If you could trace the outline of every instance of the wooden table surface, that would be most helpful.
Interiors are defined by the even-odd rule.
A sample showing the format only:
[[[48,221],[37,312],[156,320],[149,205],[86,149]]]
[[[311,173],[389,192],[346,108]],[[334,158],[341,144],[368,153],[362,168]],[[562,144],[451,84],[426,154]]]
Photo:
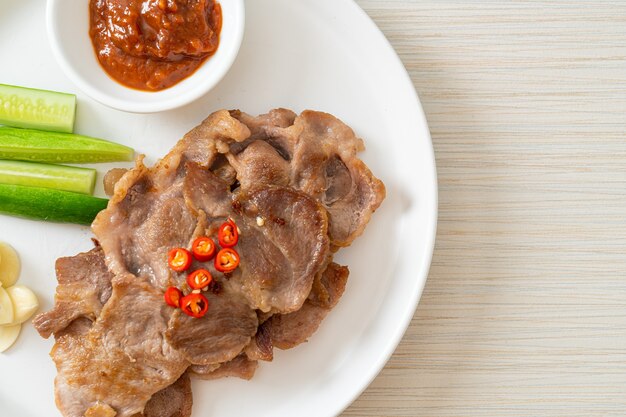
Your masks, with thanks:
[[[427,115],[437,159],[440,198],[437,242],[428,282],[411,326],[390,362],[363,395],[342,415],[347,416],[626,416],[626,1],[515,1],[359,0],[360,4],[379,25],[399,54],[410,73]]]

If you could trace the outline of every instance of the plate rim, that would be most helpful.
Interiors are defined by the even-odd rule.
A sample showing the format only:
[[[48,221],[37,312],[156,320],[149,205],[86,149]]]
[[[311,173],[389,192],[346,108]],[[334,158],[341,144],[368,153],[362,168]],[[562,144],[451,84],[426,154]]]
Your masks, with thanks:
[[[394,47],[376,23],[355,0],[343,0],[351,6],[364,22],[368,24],[379,40],[391,51],[395,61],[394,63],[405,82],[412,86],[410,93],[412,101],[417,111],[419,125],[423,126],[426,135],[423,139],[427,141],[427,146],[429,153],[428,158],[432,163],[431,177],[433,181],[431,185],[433,192],[430,208],[430,215],[432,220],[429,224],[430,232],[427,236],[426,252],[422,254],[423,258],[419,270],[419,281],[416,286],[406,312],[401,321],[394,331],[393,336],[379,356],[378,362],[370,367],[365,377],[358,385],[358,389],[353,389],[351,394],[346,396],[335,416],[339,416],[357,400],[367,389],[384,368],[389,361],[404,337],[416,312],[428,278],[435,247],[438,223],[438,181],[436,161],[430,128],[418,93],[412,80],[403,62]]]

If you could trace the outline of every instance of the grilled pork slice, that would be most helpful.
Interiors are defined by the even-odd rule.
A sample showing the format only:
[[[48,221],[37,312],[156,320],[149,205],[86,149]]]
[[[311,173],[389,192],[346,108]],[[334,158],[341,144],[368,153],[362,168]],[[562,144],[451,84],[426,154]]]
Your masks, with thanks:
[[[186,372],[173,384],[154,394],[148,402],[142,414],[135,415],[135,417],[190,417],[191,415],[193,401],[190,378],[188,373]]]
[[[274,315],[262,325],[268,329],[273,346],[282,349],[290,349],[308,340],[311,335],[318,329],[322,321],[337,303],[344,292],[349,272],[348,268],[332,262],[321,276],[321,287],[315,288],[300,310],[292,313]]]
[[[54,333],[60,332],[77,318],[84,317],[92,321],[98,317],[103,306],[111,295],[111,281],[112,275],[105,265],[103,251],[99,246],[90,251],[71,257],[59,258],[56,262],[56,274],[58,282],[54,307],[51,311],[39,314],[33,319],[33,324],[42,337],[47,338]]]
[[[56,364],[58,373],[55,382],[56,403],[63,415],[67,417],[99,416],[108,413],[117,417],[129,417],[142,412],[147,403],[153,395],[177,381],[189,365],[181,353],[171,347],[164,339],[172,309],[162,302],[163,294],[143,280],[131,275],[114,277],[112,294],[94,325],[85,334],[64,334],[57,341],[51,355]]]
[[[306,301],[300,309],[294,312],[286,314],[276,314],[271,316],[260,325],[254,339],[246,348],[245,353],[249,359],[271,361],[273,357],[272,351],[274,346],[280,349],[290,349],[308,340],[319,327],[322,321],[335,306],[344,292],[349,272],[348,268],[331,262],[325,270],[316,277],[316,281],[310,294]]]
[[[347,246],[362,233],[372,214],[380,205],[385,196],[385,187],[356,155],[364,149],[363,141],[356,137],[352,129],[330,114],[313,111],[305,111],[298,116],[286,109],[275,109],[264,115],[254,117],[239,111],[234,111],[230,114],[247,126],[252,135],[244,141],[231,144],[231,152],[227,155],[230,162],[238,173],[237,178],[242,186],[253,187],[258,182],[290,186],[300,190],[321,202],[328,211],[330,219],[329,235],[334,246]]]
[[[187,398],[185,389],[175,385],[186,369],[207,379],[228,376],[252,377],[258,360],[271,360],[273,347],[290,348],[308,339],[342,294],[348,274],[347,268],[330,263],[333,250],[350,244],[361,232],[385,195],[384,187],[356,156],[363,144],[346,125],[326,113],[306,112],[299,116],[283,108],[255,118],[239,112],[217,111],[183,137],[163,159],[149,169],[139,157],[136,167],[110,179],[113,191],[108,207],[99,214],[91,227],[102,247],[92,260],[79,256],[65,263],[86,262],[81,278],[61,272],[55,309],[37,321],[43,336],[54,332],[58,339],[51,354],[59,370],[55,385],[57,404],[65,417],[149,416],[151,402],[166,401],[169,395]],[[207,267],[221,290],[207,293],[210,305],[206,316],[195,320],[164,304],[163,291],[171,285],[188,291],[185,274],[172,271],[167,265],[167,252],[174,247],[188,247],[199,235],[214,235],[219,225],[230,217],[240,227],[240,241],[236,248],[241,257],[240,267],[230,274],[217,273],[212,264],[193,262],[192,268]],[[163,415],[186,416],[185,400],[180,406],[165,410]]]
[[[255,360],[250,360],[245,354],[241,354],[229,361],[221,364],[211,366],[193,365],[190,368],[191,374],[201,379],[208,380],[217,379],[225,377],[237,377],[243,379],[249,380],[253,377],[259,362]]]
[[[34,321],[36,328],[43,337],[49,337],[52,332],[57,339],[65,336],[75,339],[83,338],[89,331],[104,305],[111,295],[111,281],[112,275],[106,268],[103,251],[98,246],[90,251],[73,256],[58,259],[56,265],[57,278],[59,282],[54,308],[49,312],[40,314]],[[188,374],[183,374],[175,383],[154,394],[147,404],[143,414],[136,417],[187,417],[191,416],[192,393]]]
[[[218,294],[207,292],[205,294],[209,302],[209,308],[206,314],[201,320],[187,316],[179,309],[174,311],[168,325],[168,329],[165,335],[167,342],[181,353],[190,363],[202,365],[218,364],[235,358],[249,342],[256,332],[258,325],[256,313],[248,305],[242,296],[227,289]]]
[[[237,247],[241,255],[240,267],[236,270],[226,284],[246,297],[251,307],[266,312],[288,313],[300,308],[310,292],[315,276],[322,267],[329,253],[328,224],[326,212],[320,204],[303,193],[289,188],[270,186],[264,186],[248,191],[241,191],[236,194],[235,205],[236,209],[232,216],[241,231],[241,238]]]
[[[163,290],[172,285],[184,286],[185,276],[171,271],[164,260],[172,247],[189,247],[194,238],[201,234],[210,234],[229,217],[235,219],[243,237],[238,247],[242,263],[226,283],[232,294],[238,293],[244,296],[251,309],[287,313],[300,308],[310,291],[315,276],[323,266],[329,252],[328,223],[326,211],[319,203],[301,191],[272,185],[232,188],[221,178],[209,171],[220,152],[229,152],[229,144],[246,139],[249,129],[224,111],[209,116],[201,125],[190,132],[154,168],[146,168],[139,159],[137,167],[124,174],[115,185],[115,192],[107,208],[98,215],[92,227],[106,254],[108,267],[115,274],[131,273],[145,278],[155,287]]]
[[[227,184],[209,171],[187,165],[184,191],[185,199],[195,212],[207,214],[207,235],[211,235],[227,217],[234,219],[242,236],[237,247],[241,259],[240,267],[231,274],[225,284],[231,291],[244,296],[250,308],[265,311],[289,312],[299,309],[309,293],[315,276],[322,266],[329,253],[328,222],[326,211],[318,202],[301,192],[290,188],[267,185],[249,189],[237,189],[232,194]]]

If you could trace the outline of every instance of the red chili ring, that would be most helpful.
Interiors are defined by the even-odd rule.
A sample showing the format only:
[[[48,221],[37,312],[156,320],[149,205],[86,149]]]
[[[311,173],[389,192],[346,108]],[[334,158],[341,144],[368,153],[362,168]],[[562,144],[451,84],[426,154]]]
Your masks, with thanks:
[[[226,273],[231,272],[239,266],[240,260],[239,254],[235,250],[231,248],[224,248],[219,251],[214,260],[214,266],[218,271]]]
[[[212,282],[212,278],[211,274],[208,270],[204,269],[198,269],[187,276],[187,284],[193,289],[202,289],[208,286]]]
[[[174,287],[169,287],[165,292],[164,297],[165,301],[169,306],[174,307],[179,307],[181,298],[183,298],[183,294],[178,288]]]
[[[210,237],[202,236],[195,239],[192,245],[192,252],[194,257],[199,261],[204,262],[209,260],[213,258],[216,252],[216,246],[214,242]]]
[[[200,318],[204,316],[208,310],[209,304],[208,300],[203,294],[197,293],[193,293],[189,294],[181,299],[181,308],[183,312],[189,316],[196,318]]]
[[[236,224],[230,219],[222,224],[218,231],[218,240],[221,247],[224,248],[234,247],[238,241],[239,235]]]
[[[175,248],[170,250],[168,254],[168,264],[173,271],[182,272],[186,270],[190,267],[192,261],[190,252],[183,248]]]

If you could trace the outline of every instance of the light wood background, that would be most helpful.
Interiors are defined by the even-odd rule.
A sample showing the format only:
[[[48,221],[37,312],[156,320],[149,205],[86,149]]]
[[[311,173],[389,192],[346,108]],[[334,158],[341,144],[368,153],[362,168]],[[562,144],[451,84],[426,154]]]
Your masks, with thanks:
[[[437,159],[440,198],[438,235],[432,266],[426,289],[411,325],[397,351],[373,384],[343,415],[348,416],[626,416],[626,1],[426,1],[361,0],[357,1],[384,31],[409,71],[428,118]]]

